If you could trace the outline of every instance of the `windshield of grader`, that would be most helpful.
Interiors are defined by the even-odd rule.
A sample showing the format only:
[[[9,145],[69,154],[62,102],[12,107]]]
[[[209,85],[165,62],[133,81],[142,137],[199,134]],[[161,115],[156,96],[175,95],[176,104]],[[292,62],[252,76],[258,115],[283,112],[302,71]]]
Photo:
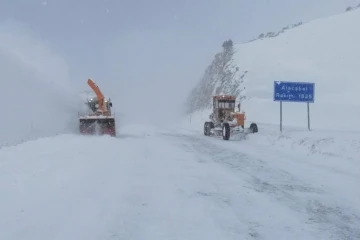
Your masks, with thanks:
[[[216,107],[220,108],[233,109],[235,108],[235,101],[233,100],[219,100],[218,102],[218,106]]]

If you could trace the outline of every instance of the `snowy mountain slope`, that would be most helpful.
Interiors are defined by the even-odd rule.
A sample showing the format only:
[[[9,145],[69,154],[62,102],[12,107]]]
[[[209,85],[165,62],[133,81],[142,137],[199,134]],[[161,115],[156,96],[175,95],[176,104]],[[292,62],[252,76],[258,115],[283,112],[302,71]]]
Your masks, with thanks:
[[[291,30],[273,39],[267,39],[237,46],[238,51],[235,57],[240,69],[245,69],[249,71],[244,83],[245,93],[248,100],[244,101],[243,107],[249,118],[259,122],[272,123],[279,123],[279,103],[272,101],[273,93],[273,81],[281,80],[286,81],[302,81],[315,82],[315,103],[311,105],[311,123],[314,129],[325,128],[330,128],[352,130],[359,130],[360,108],[359,104],[360,98],[358,94],[360,83],[358,79],[360,75],[360,70],[357,66],[360,56],[360,29],[352,28],[352,24],[360,20],[360,10],[346,13],[325,19],[317,20]],[[286,103],[283,107],[284,124],[292,126],[306,126],[306,104]]]
[[[48,136],[60,133],[71,131],[72,123],[73,119],[76,120],[77,109],[78,105],[76,95],[72,91],[66,64],[44,44],[41,40],[34,37],[25,28],[13,23],[0,24],[0,78],[1,88],[0,101],[2,104],[2,111],[0,123],[0,145],[11,144],[43,136]]]
[[[230,64],[239,70],[234,74],[235,81],[246,72],[240,86],[242,102],[242,110],[246,112],[247,119],[246,123],[247,127],[252,122],[257,122],[260,133],[249,137],[247,141],[263,147],[274,148],[284,151],[291,151],[305,157],[309,155],[319,156],[323,155],[328,156],[329,160],[344,161],[341,159],[352,159],[358,161],[360,152],[360,127],[358,123],[360,118],[360,98],[358,93],[360,88],[360,68],[356,67],[360,57],[360,30],[351,26],[360,20],[360,9],[327,18],[316,20],[288,30],[276,37],[259,40],[244,44],[233,45],[236,52],[231,60]],[[302,81],[315,82],[316,95],[314,104],[310,104],[311,124],[312,131],[307,131],[307,113],[306,104],[298,103],[283,103],[283,133],[279,131],[279,102],[273,102],[273,82],[278,80],[289,81]],[[201,102],[200,109],[186,116],[178,127],[198,132],[197,134],[202,135],[204,122],[209,120],[211,101],[211,94],[217,93],[215,88],[202,91],[203,87],[207,82],[205,76],[197,85],[190,98],[208,99],[207,107]],[[210,76],[210,82],[217,81],[219,86],[221,80],[215,76]],[[234,87],[231,81],[227,81],[227,89]]]
[[[3,147],[0,152],[0,238],[9,240],[22,239],[95,239],[190,239],[225,239],[325,239],[359,239],[360,210],[357,202],[359,194],[358,182],[360,169],[350,161],[339,163],[335,166],[321,167],[326,164],[327,158],[306,159],[254,145],[208,138],[186,131],[134,125],[122,127],[122,135],[118,138],[92,136],[63,135],[53,138],[45,138],[11,147]]]
[[[203,76],[190,93],[186,102],[186,112],[188,113],[209,108],[212,106],[211,99],[211,95],[225,94],[239,96],[239,101],[241,98],[243,89],[242,84],[246,75],[247,71],[240,71],[234,58],[235,51],[232,40],[227,40],[222,44],[223,50],[216,54],[212,62],[206,69]]]
[[[244,44],[233,45],[236,52],[232,60],[237,63],[239,74],[247,72],[240,87],[246,89],[240,94],[247,99],[243,101],[242,108],[247,114],[249,120],[261,123],[274,124],[279,124],[279,102],[273,102],[273,82],[281,80],[286,81],[298,81],[315,82],[316,86],[315,103],[310,105],[311,117],[311,124],[314,129],[329,128],[352,130],[360,130],[358,122],[360,118],[359,95],[360,83],[358,79],[360,75],[360,70],[357,66],[360,58],[360,30],[351,26],[360,20],[360,11],[356,10],[324,19],[316,20],[289,30],[276,37],[259,40]],[[285,126],[307,127],[306,104],[283,103],[283,122]],[[201,91],[196,94],[203,94],[210,100],[211,94]],[[200,82],[197,89],[203,89]],[[216,93],[214,88],[211,92]]]

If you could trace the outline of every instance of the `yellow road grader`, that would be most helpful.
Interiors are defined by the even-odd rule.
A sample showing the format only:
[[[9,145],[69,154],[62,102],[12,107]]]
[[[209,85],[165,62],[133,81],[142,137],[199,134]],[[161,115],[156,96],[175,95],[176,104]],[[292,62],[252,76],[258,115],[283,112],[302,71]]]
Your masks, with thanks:
[[[213,96],[213,111],[210,117],[210,121],[204,122],[204,136],[222,136],[224,140],[229,140],[232,135],[241,135],[243,136],[249,133],[258,133],[258,127],[256,123],[251,123],[249,128],[244,129],[246,120],[245,113],[240,112],[240,104],[239,106],[239,110],[237,113],[235,110],[236,106],[236,97],[228,95],[220,95],[216,96]]]

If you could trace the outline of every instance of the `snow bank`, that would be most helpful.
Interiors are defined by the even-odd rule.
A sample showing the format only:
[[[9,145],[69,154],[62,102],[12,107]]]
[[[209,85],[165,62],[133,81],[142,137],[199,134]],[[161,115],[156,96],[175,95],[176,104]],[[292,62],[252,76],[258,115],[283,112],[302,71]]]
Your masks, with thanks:
[[[351,130],[360,130],[359,120],[360,116],[360,99],[359,95],[360,83],[359,79],[360,70],[358,66],[360,47],[360,29],[352,27],[354,23],[360,21],[360,9],[323,19],[317,20],[287,31],[277,37],[259,40],[249,43],[236,45],[237,52],[234,56],[240,71],[248,71],[244,83],[247,100],[243,104],[243,109],[247,114],[249,119],[259,122],[273,124],[279,122],[279,102],[273,102],[273,81],[290,81],[315,82],[315,103],[310,105],[312,128],[317,129],[327,129],[331,128]],[[283,113],[284,125],[302,127],[307,125],[307,109],[305,103],[283,103]]]
[[[25,28],[16,23],[4,23],[0,25],[0,74],[1,90],[0,101],[2,104],[2,111],[0,125],[0,145],[17,143],[25,140],[32,139],[42,136],[49,136],[59,133],[71,131],[73,126],[71,122],[77,112],[77,99],[70,87],[69,77],[66,63],[60,58],[42,41],[33,37],[31,33]]]
[[[345,159],[353,161],[360,161],[360,132],[342,131],[338,129],[318,130],[314,130],[308,131],[306,127],[284,127],[282,132],[280,133],[279,124],[268,124],[258,123],[259,131],[258,133],[248,135],[244,141],[240,141],[239,144],[248,144],[266,147],[276,148],[280,151],[289,152],[293,154],[306,155],[311,155],[315,156],[320,155]],[[203,135],[203,128],[204,122],[209,120],[210,111],[203,111],[186,117],[177,127],[183,130],[189,131],[200,136]],[[249,127],[251,121],[247,121],[245,127]]]

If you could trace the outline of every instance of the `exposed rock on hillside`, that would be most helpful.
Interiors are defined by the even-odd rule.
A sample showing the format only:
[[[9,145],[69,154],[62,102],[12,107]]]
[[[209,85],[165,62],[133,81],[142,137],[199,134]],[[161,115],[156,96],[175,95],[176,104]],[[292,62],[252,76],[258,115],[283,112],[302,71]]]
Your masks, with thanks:
[[[231,39],[222,43],[223,51],[216,54],[211,64],[207,68],[203,76],[190,94],[187,100],[187,111],[188,113],[209,108],[211,107],[211,96],[214,95],[223,94],[236,95],[239,102],[244,98],[241,94],[244,89],[240,86],[246,75],[247,71],[239,71],[239,68],[233,58],[236,50]]]

